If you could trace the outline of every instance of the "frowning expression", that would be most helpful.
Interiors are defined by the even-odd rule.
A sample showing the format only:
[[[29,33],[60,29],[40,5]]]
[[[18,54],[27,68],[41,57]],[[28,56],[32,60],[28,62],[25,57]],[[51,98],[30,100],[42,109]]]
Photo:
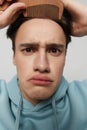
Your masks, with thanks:
[[[45,19],[33,19],[25,22],[21,25],[17,32],[15,40],[15,53],[13,59],[15,65],[16,65],[19,81],[19,86],[24,97],[24,98],[28,100],[34,104],[36,104],[41,100],[48,99],[56,90],[60,82],[62,75],[65,62],[66,44],[66,39],[63,31],[61,27],[55,22],[51,20]]]

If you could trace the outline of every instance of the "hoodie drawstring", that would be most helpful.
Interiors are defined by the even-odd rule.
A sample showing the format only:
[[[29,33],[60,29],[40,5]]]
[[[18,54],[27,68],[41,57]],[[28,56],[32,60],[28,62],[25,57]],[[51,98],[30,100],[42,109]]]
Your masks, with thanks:
[[[18,108],[16,118],[15,126],[15,130],[19,130],[20,118],[21,111],[22,105],[22,100],[23,102],[22,97],[22,95],[20,95],[20,99]],[[59,130],[58,125],[57,114],[56,107],[55,98],[53,98],[52,101],[52,105],[54,117],[54,130]]]
[[[22,105],[22,95],[19,96],[21,96],[20,99],[18,108],[16,118],[15,126],[15,130],[19,130],[20,118],[21,111]]]
[[[52,105],[54,117],[54,130],[59,130],[58,125],[57,114],[56,107],[55,98],[53,98],[52,101]]]

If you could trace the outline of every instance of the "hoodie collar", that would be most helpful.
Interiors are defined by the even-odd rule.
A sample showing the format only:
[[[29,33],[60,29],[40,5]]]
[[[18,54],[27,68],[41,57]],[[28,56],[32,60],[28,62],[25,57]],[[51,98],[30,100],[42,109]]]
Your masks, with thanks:
[[[9,95],[9,96],[12,101],[13,102],[18,106],[16,118],[15,125],[15,130],[19,130],[20,125],[21,111],[21,110],[23,107],[26,108],[26,106],[31,105],[32,105],[33,108],[33,105],[26,100],[24,99],[23,98],[20,92],[18,85],[18,80],[16,75],[8,84],[7,87]],[[53,122],[55,130],[56,130],[60,129],[58,124],[57,115],[56,105],[56,101],[59,102],[64,96],[66,92],[68,86],[67,84],[66,86],[67,82],[64,78],[63,76],[61,80],[61,81],[57,89],[57,90],[51,98],[45,101],[40,102],[39,104],[34,107],[33,111],[36,111],[47,105],[51,104],[52,106],[53,113],[54,117],[54,122]],[[23,106],[23,101],[25,105]]]
[[[28,111],[30,107],[32,109],[30,110],[37,111],[38,107],[40,109],[43,107],[45,106],[43,105],[47,105],[52,103],[52,99],[53,99],[58,102],[58,100],[59,102],[61,98],[64,97],[65,94],[67,89],[68,85],[65,84],[68,84],[64,77],[62,77],[61,81],[58,87],[57,88],[56,92],[54,93],[52,97],[47,100],[42,101],[38,104],[35,106],[31,103],[25,99],[23,97],[23,107],[24,109],[28,109]],[[12,102],[18,106],[20,101],[20,97],[21,95],[20,90],[18,86],[18,80],[17,76],[14,76],[11,81],[7,84],[7,88],[9,96]],[[41,108],[40,107],[41,105]]]

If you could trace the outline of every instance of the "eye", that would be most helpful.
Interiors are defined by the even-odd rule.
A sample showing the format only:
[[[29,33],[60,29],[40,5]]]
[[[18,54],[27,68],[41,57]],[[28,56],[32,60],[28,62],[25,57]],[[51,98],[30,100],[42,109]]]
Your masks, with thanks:
[[[33,52],[33,48],[26,48],[25,51],[28,52]]]
[[[56,56],[60,55],[61,51],[62,52],[59,48],[55,47],[52,47],[48,49],[48,53],[52,54],[50,55]]]
[[[23,54],[28,55],[30,55],[34,53],[36,49],[33,47],[29,47],[25,48],[21,50],[23,53]]]

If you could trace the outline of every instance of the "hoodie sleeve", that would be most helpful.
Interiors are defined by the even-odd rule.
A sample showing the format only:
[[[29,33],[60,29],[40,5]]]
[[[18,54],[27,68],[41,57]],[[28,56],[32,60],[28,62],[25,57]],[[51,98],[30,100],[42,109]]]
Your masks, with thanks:
[[[81,129],[87,128],[87,80],[83,80],[85,81],[75,81],[71,83],[69,88],[68,91],[68,95],[70,106],[70,108],[71,118],[75,117],[74,120],[78,125],[80,121],[81,123],[79,126],[83,127],[82,126],[81,124],[85,124],[83,126],[85,127]]]
[[[71,82],[70,86],[68,90],[70,98],[74,101],[73,102],[75,101],[77,104],[77,102],[85,104],[87,104],[87,80],[82,80],[84,81],[75,81]]]
[[[12,128],[13,121],[12,117],[13,118],[12,116],[11,107],[9,99],[9,97],[6,86],[6,82],[4,80],[0,80],[0,130],[6,130],[10,128]]]

